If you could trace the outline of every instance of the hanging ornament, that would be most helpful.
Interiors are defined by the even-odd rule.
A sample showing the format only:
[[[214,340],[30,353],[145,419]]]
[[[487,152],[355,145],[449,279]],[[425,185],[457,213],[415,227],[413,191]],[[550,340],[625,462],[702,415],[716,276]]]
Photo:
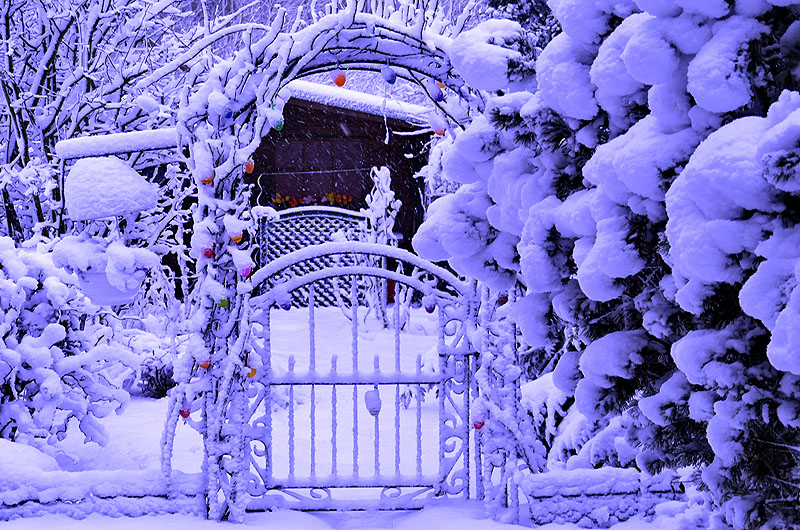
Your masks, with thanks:
[[[241,269],[240,273],[242,278],[245,279],[250,276],[250,275],[252,271],[252,267],[248,265],[248,266],[245,267]]]
[[[187,405],[187,407],[183,408],[179,411],[180,416],[185,419],[189,417],[191,413],[190,407],[189,409]]]
[[[343,71],[338,69],[331,72],[331,77],[333,81],[336,86],[341,87],[346,83],[346,77]]]
[[[198,362],[198,366],[203,369],[206,370],[210,367],[210,360],[205,360],[199,363]]]
[[[229,304],[229,303],[228,299],[223,298],[218,301],[218,306],[222,308],[227,308]]]
[[[433,100],[437,102],[441,102],[445,99],[442,91],[439,87],[435,82],[426,82],[426,89]]]
[[[437,114],[431,113],[429,116],[429,123],[431,128],[436,135],[441,136],[445,134],[447,125],[445,120]]]
[[[249,372],[248,372],[247,376],[251,378],[255,376],[257,372],[257,369],[255,368],[250,368]]]
[[[507,293],[506,295],[505,293],[498,296],[496,302],[497,306],[501,306],[507,303],[509,299]]]
[[[436,307],[436,298],[431,295],[427,295],[422,298],[422,303],[427,313],[431,314],[435,311]]]
[[[485,422],[481,420],[477,420],[473,422],[473,425],[475,429],[480,430],[485,424]]]
[[[231,241],[232,241],[235,243],[239,243],[241,242],[243,238],[243,234],[239,233],[238,234],[234,234],[230,236]]]
[[[214,179],[213,176],[209,176],[205,177],[201,180],[202,184],[207,185],[212,184]]]
[[[387,84],[391,85],[395,84],[397,79],[397,75],[394,69],[393,69],[387,65],[381,69],[381,73],[384,79]]]
[[[203,249],[202,254],[203,256],[207,258],[211,258],[214,256],[214,252],[213,248],[209,248],[211,247]]]
[[[284,123],[282,119],[279,120],[274,123],[273,128],[273,129],[279,132],[283,129],[284,125]]]
[[[441,81],[436,81],[436,86],[441,89],[444,89],[445,87],[444,83],[440,82]]]
[[[233,117],[233,111],[229,109],[225,112],[224,117],[227,119],[229,119]]]
[[[251,159],[245,163],[245,173],[249,174],[253,173],[254,169],[254,161]]]
[[[377,417],[381,409],[381,401],[379,392],[377,387],[373,389],[366,392],[364,398],[366,407],[371,415],[374,417]]]

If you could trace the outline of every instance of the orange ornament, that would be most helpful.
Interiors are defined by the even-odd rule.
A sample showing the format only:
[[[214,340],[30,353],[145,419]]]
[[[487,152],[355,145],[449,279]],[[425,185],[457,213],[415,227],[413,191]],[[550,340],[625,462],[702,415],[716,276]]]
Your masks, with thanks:
[[[332,73],[333,80],[336,85],[336,86],[341,87],[345,85],[346,81],[346,77],[344,73],[340,71],[339,71]]]
[[[236,235],[231,235],[230,238],[233,242],[238,243],[242,242],[243,236],[242,234],[234,234]]]
[[[245,164],[245,172],[249,174],[254,172],[254,161],[252,160],[248,160]]]
[[[253,377],[255,376],[257,372],[256,368],[251,368],[247,375],[252,378]]]
[[[210,360],[204,360],[198,364],[199,367],[203,369],[208,369],[210,366]]]
[[[201,182],[205,185],[209,185],[209,184],[213,183],[213,176],[208,176],[204,178],[203,178]]]
[[[438,81],[436,81],[436,85],[441,89],[444,89],[445,87],[445,86],[442,82]]]

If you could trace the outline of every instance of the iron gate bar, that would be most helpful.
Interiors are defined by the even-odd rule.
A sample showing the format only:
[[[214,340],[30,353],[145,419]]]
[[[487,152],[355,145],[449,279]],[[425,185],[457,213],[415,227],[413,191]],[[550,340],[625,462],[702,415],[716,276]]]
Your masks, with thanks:
[[[295,477],[290,480],[286,478],[274,478],[270,481],[269,488],[276,488],[367,488],[386,487],[387,483],[394,487],[434,487],[439,480],[439,475],[433,475],[416,477],[388,475],[384,475],[360,477],[317,477],[318,481],[310,478],[301,478]]]
[[[441,382],[441,375],[435,374],[424,374],[392,373],[387,374],[383,373],[379,375],[361,372],[354,374],[343,374],[332,372],[319,374],[320,373],[309,373],[302,374],[292,373],[274,374],[269,376],[269,381],[273,386],[282,385],[353,385],[366,386],[376,384],[382,385],[405,384],[435,384]]]

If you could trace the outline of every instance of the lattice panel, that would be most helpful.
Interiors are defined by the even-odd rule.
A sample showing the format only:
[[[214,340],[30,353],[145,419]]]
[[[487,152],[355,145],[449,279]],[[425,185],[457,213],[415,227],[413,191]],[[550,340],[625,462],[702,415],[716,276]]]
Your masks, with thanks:
[[[361,214],[337,209],[303,209],[291,209],[280,212],[280,219],[276,221],[262,221],[260,232],[262,255],[260,266],[295,250],[331,241],[333,234],[341,230],[349,240],[359,240],[363,229],[361,224],[364,218]],[[331,266],[340,266],[355,265],[357,260],[352,256],[331,257],[327,256],[295,264],[286,271],[289,275],[299,276]],[[350,278],[321,281],[316,286],[317,306],[337,306],[336,289],[346,297],[351,287]],[[302,288],[292,293],[292,302],[294,307],[306,307],[308,289]],[[265,289],[272,286],[265,284]]]

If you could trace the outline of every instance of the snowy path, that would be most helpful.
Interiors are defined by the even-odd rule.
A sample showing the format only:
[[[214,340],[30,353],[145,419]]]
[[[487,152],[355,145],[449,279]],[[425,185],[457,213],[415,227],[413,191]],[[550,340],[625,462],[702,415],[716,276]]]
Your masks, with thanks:
[[[483,519],[482,507],[477,503],[467,505],[427,508],[418,512],[357,512],[352,514],[324,513],[317,514],[288,511],[248,514],[243,528],[265,528],[287,530],[381,530],[385,529],[406,530],[519,530],[524,527],[497,523]],[[19,519],[3,523],[3,530],[79,530],[92,529],[115,530],[135,530],[168,528],[172,530],[218,530],[220,523],[204,520],[195,516],[181,515],[166,515],[131,518],[111,518],[92,515],[84,519],[76,520],[61,516],[47,516],[39,518]],[[549,525],[541,528],[551,530],[571,530],[578,527]]]

